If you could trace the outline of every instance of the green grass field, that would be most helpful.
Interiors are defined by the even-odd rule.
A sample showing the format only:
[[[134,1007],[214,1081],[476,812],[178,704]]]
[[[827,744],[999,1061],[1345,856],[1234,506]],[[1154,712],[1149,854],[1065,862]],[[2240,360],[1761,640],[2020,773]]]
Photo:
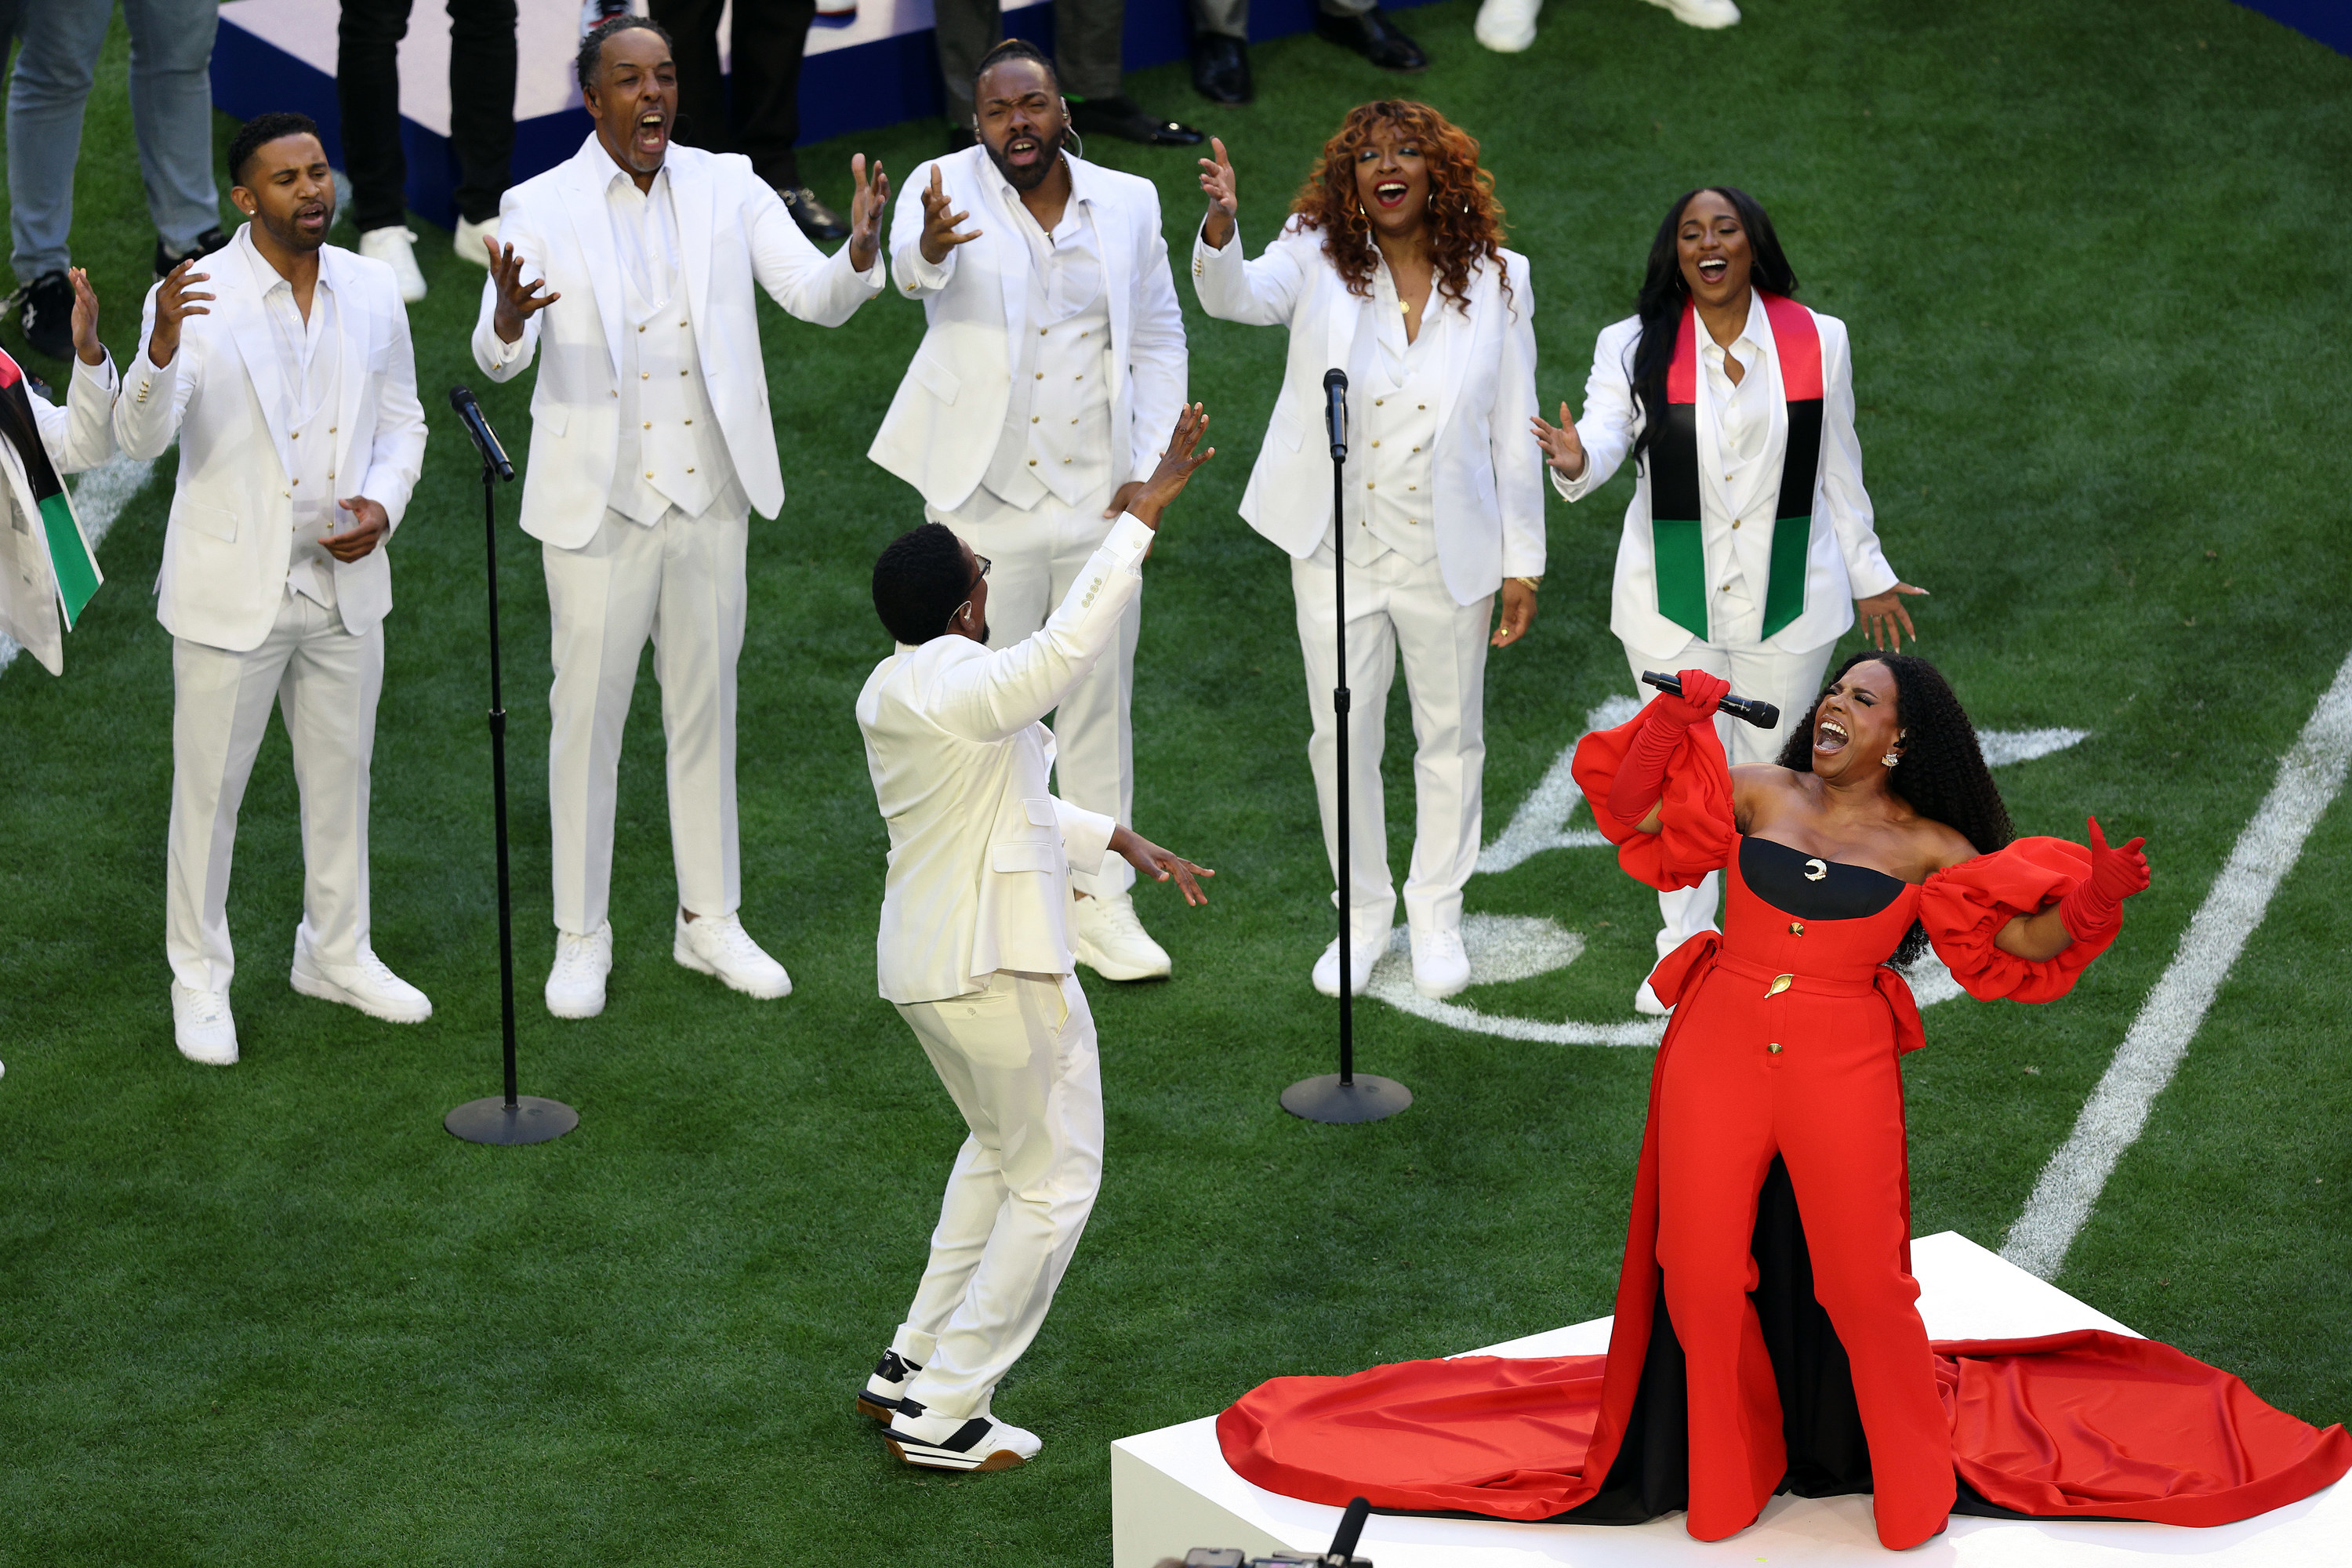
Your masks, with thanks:
[[[293,784],[275,728],[248,793],[234,897],[243,1065],[212,1071],[173,1053],[161,935],[171,695],[169,640],[152,616],[170,458],[104,544],[105,588],[53,679],[20,659],[0,685],[0,1556],[8,1564],[1103,1563],[1111,1438],[1212,1412],[1264,1378],[1457,1351],[1608,1311],[1642,1122],[1649,1051],[1515,1044],[1366,1006],[1360,1058],[1419,1097],[1391,1122],[1325,1129],[1280,1113],[1276,1091],[1331,1060],[1332,1016],[1306,983],[1331,919],[1304,755],[1308,719],[1283,561],[1233,515],[1279,379],[1280,335],[1208,321],[1184,293],[1194,375],[1223,450],[1175,513],[1153,563],[1138,686],[1139,828],[1220,868],[1207,910],[1150,888],[1138,900],[1177,961],[1171,984],[1088,987],[1101,1032],[1109,1142],[1102,1201],[1049,1323],[998,1403],[1047,1441],[1042,1462],[1003,1476],[928,1478],[896,1467],[848,1402],[909,1295],[961,1123],[872,977],[883,849],[851,704],[885,643],[866,596],[872,556],[919,508],[862,455],[923,323],[887,296],[839,331],[763,320],[790,500],[753,532],[740,766],[746,923],[794,973],[789,1001],[754,1005],[667,961],[670,882],[655,684],[642,677],[623,778],[610,1009],[559,1027],[536,1001],[548,956],[544,585],[531,542],[502,533],[525,1087],[580,1108],[576,1134],[529,1151],[464,1146],[439,1127],[448,1106],[496,1089],[498,1017],[478,490],[444,391],[465,380],[520,450],[528,386],[485,387],[465,348],[481,278],[425,228],[431,297],[412,312],[433,443],[396,558],[373,822],[375,946],[436,1001],[431,1023],[402,1030],[291,994],[284,981],[300,891]],[[2021,829],[2079,836],[2084,813],[2148,839],[2158,875],[2112,954],[2057,1005],[1942,1005],[1908,1070],[1916,1226],[1999,1246],[2351,642],[2352,420],[2339,256],[2352,139],[2352,62],[2224,0],[1752,1],[1741,27],[1702,35],[1633,0],[1556,3],[1531,53],[1504,58],[1473,45],[1471,0],[1409,16],[1439,65],[1408,84],[1307,37],[1257,48],[1261,104],[1215,110],[1171,67],[1140,76],[1137,96],[1229,139],[1253,249],[1347,106],[1409,89],[1479,133],[1537,285],[1543,397],[1580,399],[1594,332],[1628,311],[1650,231],[1681,189],[1734,182],[1769,204],[1811,301],[1853,324],[1867,471],[1888,556],[1928,599],[1923,637],[1983,727],[2077,726],[2089,742],[2000,775]],[[2352,807],[2325,816],[2057,1282],[2320,1424],[2352,1417],[2352,1048],[2344,936]],[[1550,563],[1534,636],[1490,665],[1489,837],[1626,671],[1605,618],[1625,477],[1591,503],[1550,510]],[[1653,903],[1600,852],[1563,850],[1471,883],[1472,910],[1552,917],[1590,944],[1572,967],[1467,997],[1490,1013],[1617,1021],[1649,959]],[[127,360],[152,241],[132,155],[119,25],[84,142],[76,239]],[[852,150],[904,174],[938,145],[927,123],[811,148],[818,189],[845,203]],[[1179,247],[1199,207],[1187,156],[1103,143],[1098,157],[1159,180]],[[1402,684],[1391,721],[1391,826],[1410,823]]]

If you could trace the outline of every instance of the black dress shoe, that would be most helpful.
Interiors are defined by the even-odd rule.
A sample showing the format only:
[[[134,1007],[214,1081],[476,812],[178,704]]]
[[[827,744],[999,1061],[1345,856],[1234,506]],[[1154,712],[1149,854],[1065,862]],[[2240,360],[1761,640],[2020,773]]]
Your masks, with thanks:
[[[1227,104],[1246,104],[1254,100],[1254,85],[1244,41],[1226,35],[1202,34],[1195,39],[1192,54],[1192,79],[1197,91],[1212,101]]]
[[[1083,135],[1100,133],[1147,145],[1192,146],[1206,140],[1202,132],[1175,121],[1153,119],[1124,94],[1071,102],[1071,124]]]
[[[976,144],[976,138],[971,125],[958,121],[950,123],[947,129],[947,149],[950,154],[969,149]]]
[[[1413,73],[1426,68],[1430,60],[1417,44],[1388,20],[1377,7],[1358,16],[1334,16],[1318,11],[1314,26],[1318,36],[1354,50],[1380,68]]]
[[[806,185],[778,185],[777,192],[805,237],[815,241],[836,241],[847,237],[849,227],[840,216],[827,206]]]

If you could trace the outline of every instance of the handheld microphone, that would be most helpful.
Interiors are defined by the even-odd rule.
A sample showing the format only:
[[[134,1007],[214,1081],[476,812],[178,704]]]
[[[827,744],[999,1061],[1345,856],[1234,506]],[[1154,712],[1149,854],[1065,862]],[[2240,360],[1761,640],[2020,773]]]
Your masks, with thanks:
[[[1718,702],[1718,710],[1761,729],[1773,729],[1780,723],[1780,710],[1776,705],[1763,700],[1727,695]],[[1640,677],[1643,683],[1664,691],[1681,695],[1682,684],[1677,675],[1648,671]]]
[[[460,418],[487,467],[503,481],[512,481],[514,469],[469,388],[460,385],[451,389],[448,401]]]
[[[1360,1496],[1351,1500],[1348,1505],[1328,1552],[1317,1562],[1324,1568],[1349,1568],[1359,1561],[1353,1555],[1370,1512],[1369,1500]]]
[[[1332,458],[1335,462],[1344,462],[1347,453],[1345,435],[1347,375],[1343,369],[1334,368],[1328,371],[1323,383],[1327,396],[1327,424]]]

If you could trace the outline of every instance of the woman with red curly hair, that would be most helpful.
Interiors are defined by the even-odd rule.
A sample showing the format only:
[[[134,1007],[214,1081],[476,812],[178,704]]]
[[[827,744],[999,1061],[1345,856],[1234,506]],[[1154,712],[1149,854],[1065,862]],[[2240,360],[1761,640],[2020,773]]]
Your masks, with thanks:
[[[1308,751],[1335,877],[1339,762],[1334,716],[1323,694],[1339,686],[1335,578],[1344,561],[1352,730],[1345,772],[1352,823],[1350,990],[1360,994],[1390,936],[1397,896],[1389,868],[1380,769],[1387,695],[1401,654],[1415,729],[1416,837],[1403,891],[1416,988],[1433,998],[1454,994],[1471,979],[1459,932],[1462,894],[1480,845],[1484,670],[1487,647],[1516,645],[1532,622],[1545,555],[1542,464],[1525,437],[1537,410],[1529,263],[1503,246],[1503,214],[1472,138],[1425,104],[1385,100],[1352,110],[1307,176],[1280,232],[1257,260],[1245,260],[1237,238],[1235,174],[1222,141],[1201,164],[1209,209],[1194,247],[1193,279],[1203,309],[1223,320],[1290,329],[1285,383],[1239,511],[1255,530],[1288,552],[1314,729]],[[1328,451],[1319,431],[1325,373],[1344,369],[1350,387],[1343,515],[1334,518]],[[1335,996],[1341,983],[1336,939],[1312,970],[1316,988]]]

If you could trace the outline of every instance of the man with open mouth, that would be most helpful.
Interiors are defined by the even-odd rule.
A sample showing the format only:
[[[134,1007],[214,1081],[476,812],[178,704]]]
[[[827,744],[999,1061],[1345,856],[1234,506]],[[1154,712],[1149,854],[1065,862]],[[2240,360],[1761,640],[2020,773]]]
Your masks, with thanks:
[[[828,259],[745,157],[671,145],[677,115],[677,73],[667,33],[646,18],[625,15],[597,26],[581,43],[575,70],[595,131],[572,158],[507,193],[472,347],[478,365],[497,381],[520,375],[544,343],[520,521],[542,545],[553,629],[550,784],[556,950],[544,996],[554,1016],[584,1019],[603,1011],[614,952],[609,911],[619,748],[640,657],[656,626],[655,669],[662,689],[671,836],[677,881],[673,960],[757,999],[782,998],[792,987],[786,970],[743,929],[735,780],[737,666],[745,631],[748,515],[775,516],[784,497],[755,305],[755,283],[794,317],[838,326],[880,289],[879,222],[889,182],[856,155],[849,243]]]
[[[1012,38],[987,55],[973,83],[976,145],[916,169],[891,224],[892,279],[907,297],[922,300],[929,327],[867,455],[919,491],[927,518],[947,525],[992,563],[991,647],[1009,647],[1038,630],[1150,474],[1185,398],[1188,355],[1153,184],[1066,152],[1071,122],[1055,68],[1032,44]],[[1131,698],[1140,601],[1129,604],[1122,636],[1059,706],[1054,726],[1060,795],[1084,809],[1131,823],[1134,795]],[[1072,924],[1077,958],[1107,980],[1134,981],[1169,976],[1172,960],[1139,923],[1129,894],[1134,871],[1122,858],[1072,868]]]

